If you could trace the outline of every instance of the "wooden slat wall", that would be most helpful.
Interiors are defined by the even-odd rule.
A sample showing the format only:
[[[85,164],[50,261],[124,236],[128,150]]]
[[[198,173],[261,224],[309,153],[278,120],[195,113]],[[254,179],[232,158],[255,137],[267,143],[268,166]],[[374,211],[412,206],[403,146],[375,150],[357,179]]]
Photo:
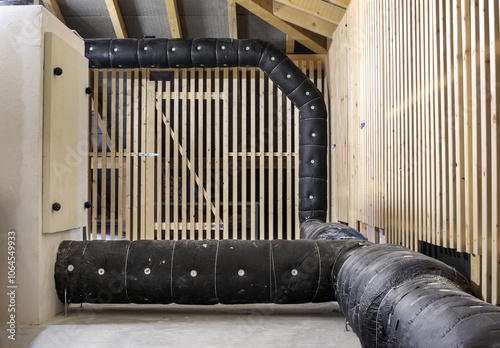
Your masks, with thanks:
[[[91,70],[91,76],[94,93],[93,108],[99,121],[92,124],[92,144],[103,144],[91,148],[89,159],[91,170],[89,189],[93,205],[88,232],[89,239],[239,239],[299,239],[298,208],[298,111],[276,86],[258,68],[234,68],[230,69],[197,69],[163,70],[174,78],[164,81],[149,80],[151,70]],[[323,90],[324,81],[324,56],[294,56],[295,63]]]
[[[497,0],[416,0],[403,2],[390,0],[353,0],[335,33],[328,57],[328,87],[330,98],[330,205],[329,216],[332,221],[343,221],[356,228],[359,223],[375,226],[385,230],[387,242],[401,244],[418,251],[420,240],[472,254],[472,280],[479,296],[492,303],[499,305],[499,197],[498,174],[499,138],[497,126],[497,112],[500,107],[497,83],[500,79],[500,10]]]

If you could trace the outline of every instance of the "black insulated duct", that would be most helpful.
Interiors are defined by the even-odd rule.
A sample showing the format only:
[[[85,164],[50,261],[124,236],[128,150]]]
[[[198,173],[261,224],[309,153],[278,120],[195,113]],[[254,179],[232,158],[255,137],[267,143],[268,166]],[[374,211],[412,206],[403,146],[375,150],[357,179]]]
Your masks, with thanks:
[[[314,219],[326,222],[327,197],[327,109],[321,93],[309,78],[280,50],[270,43],[258,40],[201,39],[87,39],[85,43],[85,53],[91,68],[168,68],[259,67],[288,97],[300,111],[299,176],[299,222]]]
[[[210,305],[219,303],[226,304],[271,303],[283,304],[334,301],[335,295],[331,275],[337,256],[347,244],[340,241],[286,240],[260,241],[228,240],[185,240],[181,241],[151,240],[131,241],[64,241],[59,246],[55,268],[55,280],[58,297],[63,302],[66,297],[67,303],[140,303],[163,304],[169,303]]]

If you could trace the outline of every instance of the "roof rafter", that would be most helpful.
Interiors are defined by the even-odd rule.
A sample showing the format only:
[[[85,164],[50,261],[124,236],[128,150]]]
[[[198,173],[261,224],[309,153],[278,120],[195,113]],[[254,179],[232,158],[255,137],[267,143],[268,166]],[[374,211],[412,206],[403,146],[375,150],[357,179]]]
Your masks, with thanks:
[[[287,35],[286,38],[286,53],[288,54],[292,54],[294,53],[295,45],[295,40],[289,37],[291,36]]]
[[[234,1],[276,28],[313,51],[313,52],[322,54],[327,52],[326,43],[326,38],[315,33],[313,33],[307,30],[286,22],[276,16],[272,12],[272,1],[266,0],[236,0]]]
[[[66,25],[66,23],[61,11],[60,10],[57,0],[42,0],[43,2],[44,7],[45,7],[57,17],[62,23]]]
[[[177,3],[176,0],[165,0],[166,7],[172,38],[182,38],[182,34],[177,7]]]
[[[289,22],[316,33],[326,37],[331,37],[337,25],[332,22],[323,19],[319,17],[287,5],[282,3],[274,2],[273,7],[273,13],[278,17],[285,21]]]
[[[233,38],[234,39],[238,39],[237,20],[237,13],[236,4],[234,0],[227,0],[228,16],[228,21],[229,37]]]
[[[126,29],[121,12],[118,2],[118,0],[105,0],[106,5],[116,34],[117,38],[127,38],[128,36]]]
[[[321,19],[338,25],[343,17],[345,12],[345,8],[347,7],[351,0],[335,0],[337,1],[330,0],[326,1],[320,0],[273,0],[277,3],[283,4],[301,11],[310,15],[316,16]]]

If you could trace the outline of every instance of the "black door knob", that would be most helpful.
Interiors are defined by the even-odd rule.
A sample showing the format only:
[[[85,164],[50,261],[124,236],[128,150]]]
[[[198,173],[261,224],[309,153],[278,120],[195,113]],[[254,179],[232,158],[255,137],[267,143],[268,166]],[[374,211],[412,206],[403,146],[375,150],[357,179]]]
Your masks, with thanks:
[[[93,89],[90,87],[86,87],[85,92],[87,94],[91,94],[93,93]]]
[[[87,209],[91,208],[92,206],[91,202],[88,201],[84,203],[84,208]]]
[[[59,203],[53,203],[52,208],[52,210],[57,211],[59,211],[61,208],[61,204]]]
[[[54,74],[58,76],[62,75],[63,71],[62,68],[58,67],[57,66],[54,70]]]

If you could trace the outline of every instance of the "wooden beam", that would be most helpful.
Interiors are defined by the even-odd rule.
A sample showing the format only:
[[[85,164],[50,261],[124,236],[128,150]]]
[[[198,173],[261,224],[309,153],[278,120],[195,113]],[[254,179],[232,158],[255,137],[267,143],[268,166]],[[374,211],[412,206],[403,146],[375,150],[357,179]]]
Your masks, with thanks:
[[[227,0],[228,18],[228,25],[229,37],[234,39],[238,39],[237,20],[237,16],[236,3],[232,0]]]
[[[166,7],[172,38],[182,38],[182,33],[180,25],[179,17],[178,13],[176,0],[165,0]]]
[[[105,1],[117,38],[127,38],[128,36],[126,29],[121,12],[118,2],[118,0],[105,0]]]
[[[57,0],[42,0],[44,7],[46,8],[58,18],[62,23],[66,25],[66,23],[61,11],[60,10]]]
[[[294,52],[295,44],[295,40],[288,35],[286,37],[286,53],[289,54],[293,54]]]
[[[333,32],[337,26],[335,23],[322,19],[319,17],[287,5],[275,2],[274,1],[273,8],[273,13],[278,17],[283,20],[326,37],[328,38],[332,36]]]
[[[345,13],[345,9],[348,5],[351,0],[322,1],[324,0],[275,0],[275,2],[281,4],[286,5],[295,9],[316,17],[323,20],[328,21],[337,25],[341,20]]]
[[[327,50],[326,45],[326,39],[319,35],[293,25],[282,20],[272,13],[272,3],[266,0],[260,1],[257,3],[258,0],[235,0],[235,2],[242,6],[260,18],[267,22],[293,39],[301,43],[316,53],[326,53]]]

